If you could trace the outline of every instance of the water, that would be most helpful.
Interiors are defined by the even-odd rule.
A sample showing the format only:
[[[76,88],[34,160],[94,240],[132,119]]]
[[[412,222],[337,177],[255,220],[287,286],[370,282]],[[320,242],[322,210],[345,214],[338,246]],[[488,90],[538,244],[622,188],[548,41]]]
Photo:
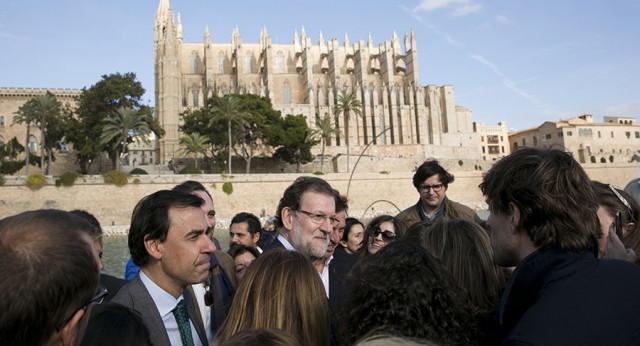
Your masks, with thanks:
[[[124,278],[126,264],[130,257],[128,246],[128,239],[127,235],[105,235],[103,238],[103,255],[102,259],[105,266],[103,273],[117,277]],[[222,251],[228,251],[228,239],[229,235],[228,230],[215,230],[214,235],[219,241],[222,247]]]
[[[104,273],[115,276],[120,278],[124,278],[125,267],[130,255],[128,248],[127,235],[112,235],[103,237],[103,261],[105,265]],[[228,239],[229,235],[228,230],[216,230],[214,234],[219,241],[224,251],[228,251]],[[486,220],[490,212],[486,210],[478,210],[477,213],[481,218]]]

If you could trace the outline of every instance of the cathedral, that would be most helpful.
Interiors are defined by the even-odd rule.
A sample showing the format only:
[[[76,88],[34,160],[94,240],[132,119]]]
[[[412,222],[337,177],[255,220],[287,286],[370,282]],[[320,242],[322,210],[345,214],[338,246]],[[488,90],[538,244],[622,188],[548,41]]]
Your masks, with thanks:
[[[317,120],[329,116],[339,133],[331,138],[326,147],[326,155],[345,155],[348,147],[351,155],[357,155],[369,144],[368,154],[383,157],[400,157],[422,159],[430,157],[444,157],[475,160],[480,158],[480,136],[474,129],[471,110],[456,105],[453,86],[420,86],[419,81],[418,51],[414,32],[405,33],[402,39],[394,32],[389,40],[374,44],[372,37],[351,43],[346,33],[342,42],[335,38],[325,39],[321,32],[315,44],[303,29],[292,32],[292,44],[273,44],[266,28],[262,29],[257,43],[243,42],[238,28],[233,28],[230,43],[213,42],[208,27],[204,30],[202,42],[183,42],[181,16],[173,14],[168,0],[160,0],[155,18],[154,31],[155,110],[160,123],[167,134],[156,143],[160,164],[166,164],[179,148],[179,114],[187,109],[202,107],[209,96],[236,93],[250,93],[270,98],[274,108],[285,114],[304,114],[310,128],[314,128]],[[362,105],[362,117],[352,116],[347,122],[343,114],[337,115],[332,111],[342,91],[352,92]]]

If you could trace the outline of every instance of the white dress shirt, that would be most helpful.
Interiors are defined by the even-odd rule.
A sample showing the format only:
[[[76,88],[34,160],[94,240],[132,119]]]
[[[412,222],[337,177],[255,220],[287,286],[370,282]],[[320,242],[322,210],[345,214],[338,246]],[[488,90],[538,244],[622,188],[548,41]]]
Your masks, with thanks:
[[[182,345],[182,341],[176,320],[172,311],[183,298],[181,294],[177,299],[157,285],[151,279],[147,277],[143,271],[140,271],[140,278],[151,296],[158,310],[164,324],[167,334],[172,345]],[[190,320],[191,331],[193,340],[195,346],[203,346],[192,321]]]

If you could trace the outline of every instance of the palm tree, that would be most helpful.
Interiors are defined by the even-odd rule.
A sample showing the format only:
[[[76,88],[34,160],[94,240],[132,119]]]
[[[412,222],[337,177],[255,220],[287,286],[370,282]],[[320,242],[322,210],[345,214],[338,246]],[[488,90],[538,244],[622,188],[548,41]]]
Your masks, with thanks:
[[[228,132],[228,173],[232,174],[232,165],[231,163],[233,143],[232,138],[232,127],[234,124],[242,126],[246,123],[251,114],[243,111],[241,107],[240,99],[232,96],[226,96],[224,97],[215,99],[213,109],[212,107],[213,116],[210,121],[210,126],[213,122],[226,121]]]
[[[53,116],[59,113],[59,105],[55,97],[49,91],[46,94],[34,96],[34,109],[39,120],[39,125],[41,132],[40,154],[41,156],[41,169],[43,175],[44,173],[44,155],[45,149],[47,117],[49,116]],[[47,167],[47,174],[49,174],[50,158]],[[49,159],[51,156],[49,150]]]
[[[100,142],[103,146],[115,139],[112,145],[116,153],[114,165],[117,170],[120,170],[120,153],[126,150],[126,146],[132,138],[141,137],[143,141],[147,142],[148,140],[145,136],[151,133],[148,123],[145,118],[132,108],[126,107],[120,107],[103,120],[102,135],[101,133]]]
[[[209,148],[209,138],[194,132],[195,133],[191,133],[180,139],[180,145],[183,146],[181,153],[186,154],[184,155],[194,154],[195,158],[195,168],[198,168],[198,154],[201,153],[205,156],[208,148]]]
[[[36,116],[32,109],[33,103],[28,102],[21,106],[18,111],[14,113],[16,115],[13,120],[13,124],[26,124],[26,140],[25,145],[26,149],[25,156],[25,175],[29,175],[30,156],[31,152],[29,145],[30,135],[30,130],[31,124],[37,120]]]
[[[321,164],[321,172],[325,173],[323,167],[324,165],[325,153],[326,143],[329,138],[333,135],[339,134],[339,130],[332,125],[331,119],[328,114],[323,117],[319,119],[316,123],[315,128],[311,131],[314,138],[320,137],[322,145]]]
[[[351,112],[358,116],[362,116],[362,104],[356,97],[355,93],[344,90],[343,89],[339,95],[338,94],[337,102],[333,109],[334,113],[338,116],[343,113],[345,117],[345,139],[347,146],[347,172],[350,170],[349,165],[349,121]],[[356,140],[358,137],[358,119],[356,119]]]

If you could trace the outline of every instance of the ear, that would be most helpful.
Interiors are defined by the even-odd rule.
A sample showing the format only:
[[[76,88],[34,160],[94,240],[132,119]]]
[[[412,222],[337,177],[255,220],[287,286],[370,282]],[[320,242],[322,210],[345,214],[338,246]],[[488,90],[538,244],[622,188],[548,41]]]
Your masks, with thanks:
[[[626,233],[624,235],[625,237],[629,236],[630,233],[636,228],[636,224],[633,222],[629,222],[631,223],[627,223],[625,227]]]
[[[288,207],[284,207],[281,212],[282,222],[283,225],[286,230],[289,230],[293,229],[293,225],[294,211]]]
[[[63,345],[68,346],[74,345],[74,341],[75,341],[81,320],[85,313],[85,309],[78,309],[74,314],[66,325],[62,329],[60,332],[60,339]]]
[[[252,240],[254,244],[257,244],[260,239],[261,233],[260,235],[260,231],[257,231],[253,236],[253,240]]]
[[[512,202],[510,202],[509,205],[510,214],[511,220],[511,224],[514,229],[517,229],[521,227],[522,216],[519,207]]]
[[[146,235],[144,239],[144,244],[147,251],[151,257],[159,261],[162,257],[162,253],[163,245],[158,239],[150,239],[149,235]]]

